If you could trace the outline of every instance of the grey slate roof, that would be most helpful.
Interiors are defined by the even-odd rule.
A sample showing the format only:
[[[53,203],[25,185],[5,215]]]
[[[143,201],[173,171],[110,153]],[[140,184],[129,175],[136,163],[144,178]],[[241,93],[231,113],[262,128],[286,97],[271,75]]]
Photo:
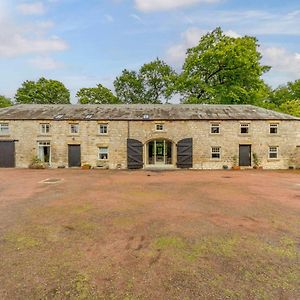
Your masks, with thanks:
[[[0,109],[0,120],[296,120],[300,121],[300,119],[290,115],[284,114],[250,105],[212,105],[198,104],[190,105],[184,104],[144,105],[141,104],[133,105],[48,105],[23,104]]]

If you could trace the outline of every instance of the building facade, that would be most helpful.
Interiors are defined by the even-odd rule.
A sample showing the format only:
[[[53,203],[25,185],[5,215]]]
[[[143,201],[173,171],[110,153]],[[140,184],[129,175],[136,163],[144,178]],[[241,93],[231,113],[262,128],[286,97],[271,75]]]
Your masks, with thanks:
[[[167,168],[220,169],[237,165],[247,168],[252,167],[257,163],[265,169],[286,169],[290,167],[300,168],[300,119],[295,117],[248,105],[57,105],[18,105],[0,110],[0,167],[14,167],[27,168],[36,156],[51,168],[64,167],[79,167],[86,164],[99,168],[121,169],[158,168]]]

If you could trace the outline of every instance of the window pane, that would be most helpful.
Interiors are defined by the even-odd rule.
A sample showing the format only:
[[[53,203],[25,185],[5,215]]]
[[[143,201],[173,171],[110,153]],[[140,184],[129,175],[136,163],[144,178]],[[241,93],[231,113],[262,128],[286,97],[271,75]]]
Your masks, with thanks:
[[[270,133],[273,134],[277,134],[278,130],[278,125],[276,124],[271,124],[270,127]]]
[[[245,134],[249,133],[249,124],[241,124],[240,128],[240,132],[243,134]]]
[[[99,150],[99,159],[102,160],[108,159],[108,148],[106,147],[100,147]]]
[[[220,133],[220,125],[218,124],[212,124],[211,127],[211,133],[216,134]]]
[[[101,124],[100,127],[100,134],[107,134],[108,132],[108,125],[106,124]]]
[[[7,123],[1,123],[0,126],[0,133],[3,134],[8,134],[9,132],[9,124]]]
[[[278,158],[278,147],[269,147],[269,158]]]
[[[211,150],[211,157],[214,159],[219,159],[220,157],[220,149],[222,148],[218,147],[212,147]]]
[[[79,133],[79,125],[77,124],[72,124],[70,128],[71,129],[71,133],[75,134]]]
[[[162,124],[156,124],[156,130],[159,131],[163,131],[164,129],[164,125]]]

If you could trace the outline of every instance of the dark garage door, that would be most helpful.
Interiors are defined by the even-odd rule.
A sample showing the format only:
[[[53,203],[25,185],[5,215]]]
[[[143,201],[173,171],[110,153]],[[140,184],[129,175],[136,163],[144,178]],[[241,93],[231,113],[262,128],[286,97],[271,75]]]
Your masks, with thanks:
[[[133,139],[128,139],[127,142],[127,165],[128,169],[139,169],[143,168],[143,145],[140,141]]]
[[[187,139],[180,140],[177,144],[177,167],[180,168],[192,168],[193,166],[193,139],[191,138],[185,138]]]
[[[0,141],[0,167],[3,168],[14,168],[15,166],[15,142],[13,141]]]
[[[69,167],[80,167],[81,165],[81,149],[80,145],[68,145],[68,155]]]

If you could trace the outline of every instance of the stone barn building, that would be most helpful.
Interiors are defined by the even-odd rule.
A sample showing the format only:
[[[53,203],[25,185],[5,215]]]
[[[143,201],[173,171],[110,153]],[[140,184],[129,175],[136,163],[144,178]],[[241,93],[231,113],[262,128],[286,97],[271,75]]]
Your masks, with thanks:
[[[300,166],[300,118],[248,105],[168,105],[19,105],[0,109],[0,167],[28,167],[35,156],[51,167],[79,167],[87,163],[93,167],[114,169],[169,168],[219,169],[236,165],[247,168],[254,166],[253,156],[257,158],[264,169],[283,169]]]

